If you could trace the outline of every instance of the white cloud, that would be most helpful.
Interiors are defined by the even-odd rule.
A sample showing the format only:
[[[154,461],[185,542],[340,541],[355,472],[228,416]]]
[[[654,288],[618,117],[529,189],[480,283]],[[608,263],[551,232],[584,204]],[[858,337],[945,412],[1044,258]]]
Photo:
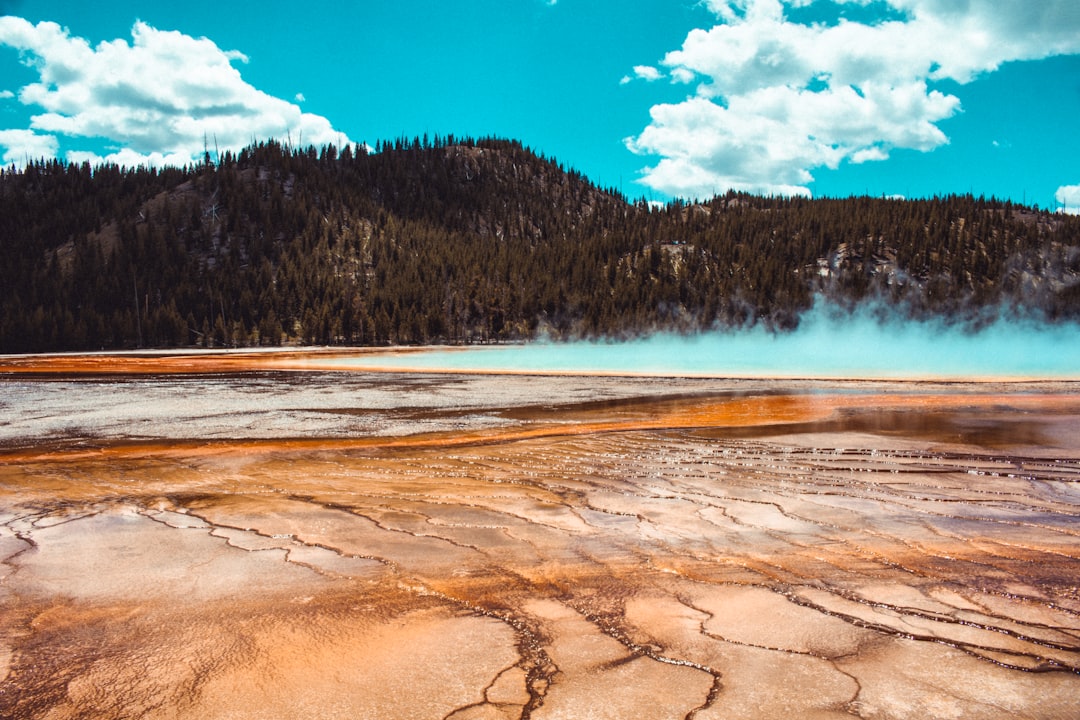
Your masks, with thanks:
[[[220,50],[209,38],[194,38],[175,31],[161,31],[139,21],[132,27],[132,44],[120,39],[92,46],[51,21],[34,24],[12,16],[0,18],[0,43],[20,50],[26,63],[37,70],[40,80],[18,90],[19,102],[44,110],[32,117],[30,130],[73,138],[104,138],[118,149],[105,158],[131,164],[181,164],[201,157],[205,138],[216,138],[219,148],[236,150],[250,143],[252,138],[284,138],[287,134],[311,144],[336,144],[344,138],[325,117],[303,112],[297,105],[266,94],[246,83],[232,63],[248,61],[241,52]],[[88,158],[88,151],[76,147],[67,156]]]
[[[8,90],[2,90],[0,93],[0,99],[10,99],[15,97],[15,95],[12,91]]]
[[[19,167],[25,166],[25,160],[51,159],[55,157],[59,144],[57,138],[51,135],[40,135],[30,130],[10,129],[0,131],[0,147],[4,148],[3,159],[4,166],[9,166],[13,164]]]
[[[1080,215],[1080,185],[1066,185],[1058,188],[1055,194],[1055,199],[1061,206],[1061,211],[1070,214],[1075,214]]]
[[[877,23],[852,22],[839,17],[832,23],[803,24],[788,19],[788,10],[813,4],[816,0],[706,0],[721,23],[711,28],[691,30],[681,48],[669,52],[660,62],[674,82],[696,83],[695,94],[680,104],[654,106],[650,125],[626,143],[633,152],[662,158],[644,173],[643,183],[668,194],[700,196],[733,188],[769,193],[807,193],[814,169],[887,159],[894,148],[929,151],[949,141],[937,124],[961,111],[958,99],[930,87],[944,79],[964,83],[1007,62],[1080,52],[1080,4],[1072,0],[886,0],[875,3],[891,11]],[[820,4],[836,8],[848,3],[868,5],[870,0],[837,0]]]
[[[662,73],[656,68],[652,66],[642,65],[638,65],[633,68],[636,77],[651,82],[656,81],[663,77]]]
[[[620,84],[627,84],[631,82],[635,79],[645,80],[647,82],[653,82],[664,77],[663,73],[654,66],[638,65],[633,68],[634,72],[634,76],[625,76],[621,79]]]

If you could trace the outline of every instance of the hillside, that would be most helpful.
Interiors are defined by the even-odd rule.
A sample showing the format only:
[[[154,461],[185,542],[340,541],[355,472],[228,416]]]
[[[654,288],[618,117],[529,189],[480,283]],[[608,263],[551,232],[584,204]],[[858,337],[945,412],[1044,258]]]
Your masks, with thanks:
[[[469,343],[551,337],[628,336],[656,330],[688,331],[762,324],[780,330],[792,328],[817,296],[845,305],[873,302],[913,317],[977,324],[1006,313],[1052,322],[1080,321],[1080,219],[969,196],[910,201],[866,198],[806,200],[728,194],[700,204],[672,203],[662,209],[632,202],[511,141],[444,138],[390,142],[369,153],[362,148],[295,149],[268,142],[185,169],[137,170],[46,162],[0,175],[0,352],[205,345]]]

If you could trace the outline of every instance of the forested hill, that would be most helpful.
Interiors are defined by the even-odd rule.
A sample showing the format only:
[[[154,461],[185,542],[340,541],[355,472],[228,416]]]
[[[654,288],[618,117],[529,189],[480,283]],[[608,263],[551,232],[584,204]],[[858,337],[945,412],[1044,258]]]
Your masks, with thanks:
[[[469,343],[545,337],[618,337],[659,330],[686,331],[764,324],[779,331],[793,328],[818,296],[846,306],[869,302],[914,316],[977,324],[1007,312],[1053,322],[1080,322],[1080,219],[970,196],[911,201],[865,198],[807,200],[764,198],[732,193],[706,202],[653,208],[602,188],[513,142],[446,138],[390,142],[367,153],[362,147],[293,149],[271,141],[184,169],[126,169],[46,162],[0,173],[0,352],[204,345]]]

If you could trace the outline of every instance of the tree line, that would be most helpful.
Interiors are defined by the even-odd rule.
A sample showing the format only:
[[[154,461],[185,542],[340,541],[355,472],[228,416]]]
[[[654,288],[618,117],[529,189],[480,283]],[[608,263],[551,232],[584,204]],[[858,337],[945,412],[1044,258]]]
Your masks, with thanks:
[[[592,184],[584,176],[511,140],[444,137],[400,139],[375,146],[301,148],[269,141],[183,168],[126,168],[42,161],[0,173],[0,352],[196,346],[225,347],[290,343],[364,345],[500,342],[535,338],[624,337],[660,330],[685,332],[763,324],[778,331],[790,330],[819,296],[849,308],[869,302],[907,315],[978,325],[1007,312],[1054,323],[1080,321],[1080,218],[968,195],[912,200],[859,197],[829,199],[771,198],[732,192],[700,203],[676,201],[659,208]]]

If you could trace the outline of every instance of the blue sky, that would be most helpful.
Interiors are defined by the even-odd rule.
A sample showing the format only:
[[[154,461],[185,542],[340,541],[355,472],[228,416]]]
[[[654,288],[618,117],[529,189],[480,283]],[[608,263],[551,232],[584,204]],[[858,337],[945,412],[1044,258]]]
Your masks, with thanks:
[[[967,191],[1076,211],[1080,206],[1080,4],[1074,0],[624,0],[387,0],[236,3],[202,0],[175,3],[0,0],[0,118],[0,160],[18,165],[31,156],[176,164],[201,155],[203,134],[232,149],[269,136],[317,143],[366,142],[425,134],[511,137],[636,199],[707,196],[732,188],[754,192],[827,196],[858,194],[920,196]]]

